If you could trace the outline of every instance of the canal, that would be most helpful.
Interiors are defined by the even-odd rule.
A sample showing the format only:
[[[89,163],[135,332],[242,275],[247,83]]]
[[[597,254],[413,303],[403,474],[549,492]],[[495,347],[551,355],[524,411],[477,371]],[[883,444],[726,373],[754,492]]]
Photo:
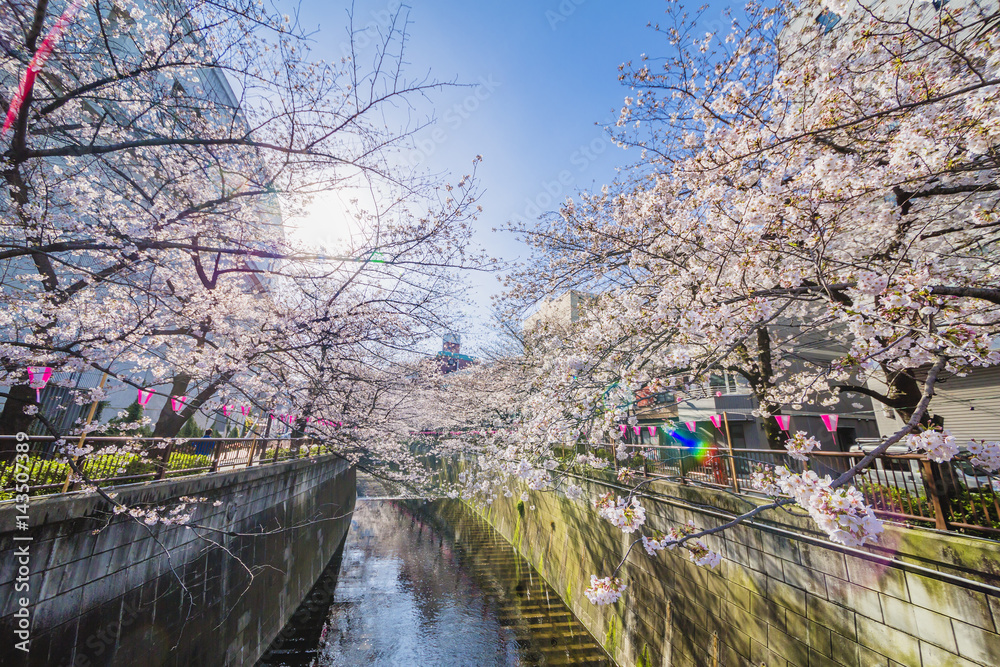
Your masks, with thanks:
[[[531,566],[484,521],[457,501],[394,500],[359,497],[346,541],[296,613],[258,665],[262,667],[334,667],[364,665],[612,665],[605,652]]]

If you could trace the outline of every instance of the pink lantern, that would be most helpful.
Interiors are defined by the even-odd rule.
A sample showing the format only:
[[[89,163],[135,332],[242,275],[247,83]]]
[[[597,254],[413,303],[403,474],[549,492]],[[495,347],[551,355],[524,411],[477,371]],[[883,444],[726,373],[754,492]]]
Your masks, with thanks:
[[[29,377],[29,387],[36,389],[36,399],[40,404],[40,390],[45,387],[52,375],[52,367],[32,367],[28,366],[27,370]]]
[[[779,427],[783,431],[787,431],[789,427],[790,423],[790,416],[784,415],[774,415]]]
[[[138,390],[138,402],[140,406],[146,406],[150,400],[154,392],[151,390],[147,390],[140,388]]]
[[[689,431],[693,433],[696,432],[697,426],[697,422],[695,421],[687,421],[686,420],[685,425]]]
[[[712,423],[717,429],[721,429],[722,421],[722,415],[717,414],[715,415],[710,415],[710,419]]]
[[[651,437],[655,435],[657,426],[648,426],[648,430],[649,434]]]
[[[188,399],[186,396],[171,396],[171,407],[175,413],[180,413],[184,408]]]
[[[829,432],[835,432],[837,429],[839,420],[839,416],[834,414],[821,415],[824,424]]]

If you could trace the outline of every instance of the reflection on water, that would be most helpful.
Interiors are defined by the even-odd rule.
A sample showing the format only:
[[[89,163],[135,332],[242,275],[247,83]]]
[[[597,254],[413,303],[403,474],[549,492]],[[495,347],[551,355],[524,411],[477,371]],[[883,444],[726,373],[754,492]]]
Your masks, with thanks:
[[[359,500],[343,551],[331,605],[317,640],[316,623],[297,613],[299,640],[286,641],[282,651],[273,651],[267,665],[315,665],[319,667],[370,665],[520,665],[609,664],[605,653],[531,567],[487,524],[456,501],[413,501]]]

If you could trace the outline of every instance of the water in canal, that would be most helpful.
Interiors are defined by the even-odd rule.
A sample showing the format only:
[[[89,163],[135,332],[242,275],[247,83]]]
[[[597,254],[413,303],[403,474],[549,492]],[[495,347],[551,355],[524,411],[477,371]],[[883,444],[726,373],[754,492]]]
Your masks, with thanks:
[[[487,523],[456,501],[386,500],[359,498],[346,542],[288,626],[257,667],[281,665],[327,667],[370,665],[442,666],[491,665],[611,665],[605,653],[546,583]]]

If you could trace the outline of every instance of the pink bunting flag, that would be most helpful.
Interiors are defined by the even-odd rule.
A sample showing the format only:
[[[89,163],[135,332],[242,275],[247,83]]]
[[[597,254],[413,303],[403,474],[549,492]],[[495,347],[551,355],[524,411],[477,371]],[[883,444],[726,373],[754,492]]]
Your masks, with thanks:
[[[184,408],[188,399],[186,396],[171,396],[171,407],[175,413],[180,413]]]
[[[648,426],[648,430],[649,434],[651,437],[655,435],[657,426]]]
[[[18,118],[22,104],[33,88],[37,73],[41,70],[68,25],[84,3],[84,0],[73,0],[56,22],[45,37],[35,52],[21,81],[19,87],[12,100],[1,131],[0,136],[4,136],[8,130]]]
[[[247,416],[249,414],[250,410],[248,406],[242,405],[241,408],[241,412],[243,416]]]
[[[29,377],[29,387],[36,389],[36,401],[40,403],[40,390],[45,387],[52,375],[52,367],[32,367],[28,366],[27,370]]]
[[[624,437],[626,433],[627,427],[626,425],[620,423],[619,428],[622,436]]]
[[[835,432],[837,429],[839,420],[839,416],[834,414],[821,415],[824,424],[829,432]]]
[[[790,416],[784,415],[774,415],[779,427],[783,431],[787,431],[789,427],[790,421]]]
[[[715,415],[710,415],[710,419],[712,423],[717,429],[721,429],[722,419],[722,415],[717,414]]]
[[[697,422],[695,421],[687,421],[686,420],[685,425],[689,431],[693,433],[696,431],[697,427]]]
[[[139,388],[138,391],[138,402],[140,406],[146,406],[150,400],[154,392],[150,390]]]
[[[633,431],[635,435],[640,435],[641,429],[641,427],[637,425],[635,426],[633,426]]]

